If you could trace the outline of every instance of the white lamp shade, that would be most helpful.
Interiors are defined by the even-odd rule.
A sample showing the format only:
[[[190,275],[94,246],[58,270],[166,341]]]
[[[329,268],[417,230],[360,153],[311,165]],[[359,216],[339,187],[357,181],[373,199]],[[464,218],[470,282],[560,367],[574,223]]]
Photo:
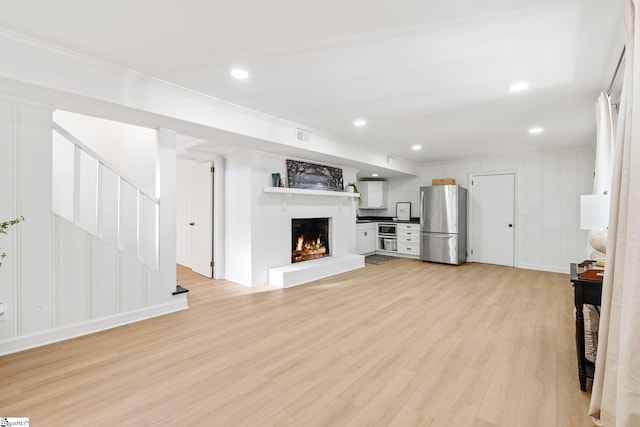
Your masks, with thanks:
[[[609,214],[609,195],[580,195],[580,228],[587,230],[595,230],[608,226]]]

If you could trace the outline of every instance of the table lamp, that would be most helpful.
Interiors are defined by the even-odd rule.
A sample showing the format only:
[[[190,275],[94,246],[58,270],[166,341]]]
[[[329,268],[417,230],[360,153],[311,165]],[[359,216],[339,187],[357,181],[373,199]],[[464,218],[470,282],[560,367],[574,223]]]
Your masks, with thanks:
[[[590,230],[588,238],[589,243],[595,251],[591,254],[591,259],[596,260],[605,259],[607,240],[607,229],[609,217],[609,196],[605,194],[601,195],[580,195],[580,229]]]

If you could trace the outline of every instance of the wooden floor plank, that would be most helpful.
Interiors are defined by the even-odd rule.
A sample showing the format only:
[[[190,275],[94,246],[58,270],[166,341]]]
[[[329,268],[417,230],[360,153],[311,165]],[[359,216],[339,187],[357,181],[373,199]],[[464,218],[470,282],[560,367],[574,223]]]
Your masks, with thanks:
[[[285,290],[268,286],[248,288],[223,280],[208,280],[179,265],[178,282],[189,289],[188,300],[191,309],[0,358],[0,415],[29,417],[33,425],[74,426],[130,425],[321,426],[335,425],[460,426],[591,426],[587,413],[589,395],[579,390],[575,361],[572,289],[567,275],[472,263],[458,267],[401,259],[382,265],[367,265],[362,269]]]

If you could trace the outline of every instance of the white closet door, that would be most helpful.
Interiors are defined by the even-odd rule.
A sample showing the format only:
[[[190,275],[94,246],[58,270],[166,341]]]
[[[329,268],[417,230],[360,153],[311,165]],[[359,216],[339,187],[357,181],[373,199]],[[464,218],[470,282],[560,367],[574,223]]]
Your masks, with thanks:
[[[471,207],[470,211],[471,221],[471,258],[475,262],[509,266],[514,266],[514,232],[516,225],[514,221],[515,201],[515,176],[512,172],[504,174],[478,175],[472,176],[472,182],[470,194]]]
[[[213,174],[211,170],[211,163],[207,162],[199,163],[194,162],[191,172],[191,214],[190,229],[191,251],[191,261],[190,265],[193,271],[211,279],[213,276],[213,233]]]

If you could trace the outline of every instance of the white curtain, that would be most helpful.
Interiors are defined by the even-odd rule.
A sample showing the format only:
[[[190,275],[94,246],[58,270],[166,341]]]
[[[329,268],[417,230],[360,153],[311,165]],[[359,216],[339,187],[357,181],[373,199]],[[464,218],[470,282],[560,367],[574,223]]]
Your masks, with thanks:
[[[597,128],[593,194],[598,195],[609,194],[611,187],[611,178],[614,154],[614,143],[612,113],[610,99],[608,94],[602,92],[599,97],[596,103],[596,120]],[[586,242],[586,259],[600,259],[605,256],[592,247],[590,241]],[[591,231],[590,234],[595,233],[601,233],[598,231]]]
[[[596,106],[597,132],[595,166],[593,194],[603,195],[609,193],[611,186],[612,163],[614,158],[613,129],[612,117],[610,99],[608,95],[604,92],[600,94]]]
[[[609,427],[640,427],[640,214],[640,74],[640,62],[640,52],[637,52],[640,40],[640,14],[638,8],[638,0],[625,0],[626,58],[620,112],[616,135],[615,157],[611,193],[611,202],[605,274],[602,295],[602,309],[600,323],[598,353],[589,414],[597,424]]]

